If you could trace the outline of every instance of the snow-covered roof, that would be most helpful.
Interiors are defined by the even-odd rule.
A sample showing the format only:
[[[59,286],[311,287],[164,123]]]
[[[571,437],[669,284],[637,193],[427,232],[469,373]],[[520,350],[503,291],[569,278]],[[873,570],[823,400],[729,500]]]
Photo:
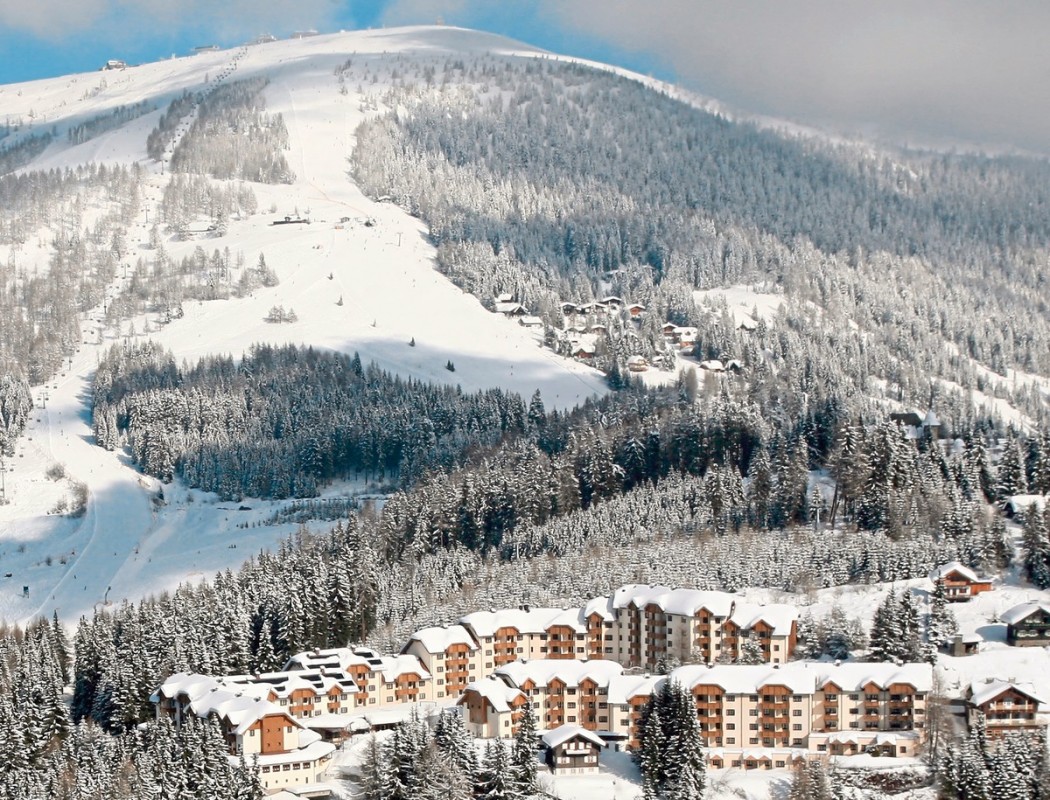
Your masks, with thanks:
[[[1034,507],[1036,511],[1042,513],[1046,506],[1046,496],[1037,494],[1019,494],[1011,496],[1007,499],[1006,504],[1014,513],[1022,513]]]
[[[530,609],[509,609],[474,612],[463,617],[458,621],[480,639],[492,636],[501,628],[515,628],[520,634],[531,633],[536,634],[545,632],[552,624],[574,624],[579,632],[585,631],[585,627],[580,620],[580,609],[532,608]]]
[[[817,673],[807,668],[803,661],[777,666],[767,664],[757,665],[716,665],[709,667],[702,665],[689,665],[677,668],[670,674],[670,678],[677,681],[690,690],[699,685],[714,685],[719,687],[727,694],[756,694],[762,687],[776,685],[788,687],[793,693],[810,694],[814,691]]]
[[[495,305],[495,310],[497,313],[508,314],[528,314],[527,310],[522,304],[514,302],[497,302]]]
[[[318,740],[302,748],[293,750],[283,753],[260,755],[254,757],[260,766],[269,765],[269,766],[307,761],[313,763],[335,752],[336,746],[330,742],[326,742]]]
[[[542,326],[543,322],[542,317],[527,314],[520,317],[519,324],[527,327],[532,326]]]
[[[788,636],[799,617],[798,609],[794,606],[785,604],[774,604],[762,605],[737,603],[729,620],[743,630],[749,630],[762,621],[771,628],[772,635],[779,636]]]
[[[509,711],[513,702],[519,697],[524,698],[523,692],[494,677],[488,677],[468,684],[457,704],[462,704],[470,693],[475,693],[490,703],[495,710],[500,713]]]
[[[665,677],[658,675],[620,675],[611,677],[608,684],[607,697],[608,703],[615,705],[627,705],[633,698],[650,696],[659,684]]]
[[[543,744],[551,748],[557,747],[575,738],[582,738],[599,747],[604,747],[604,741],[596,734],[576,725],[566,724],[545,733],[541,738]]]
[[[929,575],[930,580],[935,582],[953,573],[957,573],[968,581],[975,582],[982,582],[988,580],[981,578],[970,568],[958,561],[951,561],[931,571]]]
[[[1041,705],[1047,703],[1044,699],[1035,693],[1034,687],[1029,683],[1015,683],[997,679],[989,679],[984,681],[974,681],[970,686],[968,696],[969,702],[976,706],[981,706],[997,698],[1007,691],[1014,690],[1034,700]]]
[[[328,694],[334,688],[341,693],[357,693],[358,687],[350,676],[340,670],[318,669],[320,670],[297,670],[249,675],[226,676],[221,679],[222,684],[236,685],[242,690],[256,693],[259,697],[266,697],[271,690],[276,697],[289,697],[293,692],[306,689],[316,694]]]
[[[150,698],[156,703],[160,698],[173,698],[184,695],[188,700],[188,708],[198,717],[205,718],[213,713],[226,720],[235,734],[241,735],[256,722],[266,716],[279,715],[286,718],[298,727],[302,727],[293,717],[276,705],[253,691],[245,691],[245,687],[238,685],[226,686],[217,678],[189,673],[176,673],[168,678]]]
[[[545,686],[557,678],[571,688],[588,679],[603,687],[608,686],[610,679],[623,674],[623,668],[618,662],[609,660],[596,660],[584,661],[569,659],[538,659],[527,661],[517,661],[498,668],[494,674],[503,678],[512,685],[518,687],[529,681],[538,686]]]
[[[617,609],[624,608],[632,604],[641,607],[654,603],[666,613],[691,617],[704,607],[717,617],[728,617],[732,612],[736,597],[724,592],[677,588],[633,584],[621,587],[612,595],[613,607]]]
[[[1027,618],[1038,611],[1042,610],[1045,614],[1050,614],[1050,603],[1033,601],[1020,604],[1015,606],[1000,614],[1000,620],[1009,625],[1015,624]]]
[[[615,617],[615,611],[613,605],[613,599],[610,597],[598,597],[591,600],[584,606],[582,615],[584,620],[597,613],[603,620],[613,620]]]
[[[700,368],[709,371],[724,372],[725,368],[724,364],[718,359],[711,359],[700,362]]]
[[[285,666],[285,670],[308,670],[325,668],[346,670],[353,666],[367,666],[371,670],[377,670],[382,668],[382,657],[369,648],[359,647],[354,649],[342,647],[307,651],[291,656]]]
[[[931,691],[933,677],[932,666],[928,664],[850,663],[835,665],[822,662],[800,661],[777,665],[687,665],[674,670],[670,676],[691,690],[699,685],[717,685],[727,694],[759,694],[764,686],[784,686],[799,694],[809,694],[829,684],[833,684],[843,691],[858,691],[872,683],[882,688],[899,683],[911,685],[918,691]]]
[[[933,678],[932,665],[923,663],[907,663],[899,665],[887,662],[866,663],[860,662],[849,662],[837,665],[831,665],[819,662],[814,665],[822,674],[817,683],[818,688],[832,683],[843,691],[852,692],[859,691],[869,684],[874,684],[884,689],[893,684],[907,684],[913,687],[916,691],[925,692],[932,690]]]
[[[430,627],[419,630],[412,634],[410,641],[419,641],[428,653],[443,653],[450,647],[456,645],[467,645],[472,652],[479,647],[468,630],[462,625],[452,625],[450,626]]]
[[[392,683],[398,678],[406,674],[417,674],[421,680],[429,680],[431,676],[417,656],[409,654],[402,654],[395,656],[383,656],[381,669],[383,680],[388,683]]]

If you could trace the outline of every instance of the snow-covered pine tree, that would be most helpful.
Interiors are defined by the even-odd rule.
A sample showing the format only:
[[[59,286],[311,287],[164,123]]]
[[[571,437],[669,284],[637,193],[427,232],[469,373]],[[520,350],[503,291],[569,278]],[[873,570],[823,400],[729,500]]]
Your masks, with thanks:
[[[1024,575],[1032,584],[1041,589],[1050,588],[1050,533],[1048,533],[1047,512],[1041,512],[1034,505],[1026,512],[1021,545],[1021,562]]]
[[[511,762],[507,747],[502,739],[497,739],[487,744],[483,759],[477,796],[481,800],[519,800],[521,796],[517,789],[511,767]]]
[[[529,797],[537,792],[537,766],[536,751],[537,721],[532,702],[528,701],[525,705],[524,711],[518,725],[511,756],[513,773],[517,791],[524,797]]]
[[[870,637],[871,658],[876,661],[891,661],[897,657],[904,634],[904,626],[899,618],[900,604],[895,590],[891,589],[880,605],[876,609],[873,620]]]
[[[954,614],[948,606],[944,583],[943,581],[937,581],[934,586],[934,590],[931,596],[927,632],[927,640],[934,648],[938,648],[951,641],[958,631],[958,624]]]

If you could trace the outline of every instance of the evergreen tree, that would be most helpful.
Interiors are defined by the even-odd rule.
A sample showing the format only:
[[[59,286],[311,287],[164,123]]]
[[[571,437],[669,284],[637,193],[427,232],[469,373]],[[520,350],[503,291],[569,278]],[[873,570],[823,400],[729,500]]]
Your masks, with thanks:
[[[927,635],[928,642],[935,648],[940,647],[952,641],[958,630],[958,625],[954,614],[948,606],[945,589],[944,581],[936,581],[931,598]]]
[[[1033,506],[1028,509],[1025,517],[1021,548],[1021,562],[1024,575],[1032,584],[1041,589],[1050,588],[1050,535],[1048,535],[1047,514]]]
[[[516,783],[512,774],[511,763],[507,748],[502,739],[497,739],[488,743],[483,758],[478,796],[482,800],[518,800],[521,796],[517,789]]]
[[[877,608],[874,615],[870,638],[871,658],[877,661],[891,661],[898,656],[905,631],[899,616],[900,605],[895,592],[892,588]]]
[[[517,730],[512,755],[512,765],[517,792],[525,797],[531,796],[537,792],[537,767],[536,750],[537,722],[532,702],[528,701],[525,706],[524,711]]]
[[[666,798],[670,800],[697,800],[703,795],[706,777],[700,729],[690,692],[676,681],[666,680],[643,709],[639,724],[640,745],[637,760],[643,776],[643,788],[646,798]]]

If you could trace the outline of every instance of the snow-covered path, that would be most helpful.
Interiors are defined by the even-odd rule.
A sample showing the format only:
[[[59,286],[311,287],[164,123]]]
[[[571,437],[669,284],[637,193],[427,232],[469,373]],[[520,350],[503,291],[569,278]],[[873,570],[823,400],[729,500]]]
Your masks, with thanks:
[[[179,362],[213,354],[239,355],[256,342],[305,344],[359,354],[388,370],[423,380],[457,384],[467,391],[498,386],[528,397],[538,388],[548,408],[569,408],[605,391],[602,375],[587,366],[560,358],[540,346],[539,335],[487,310],[437,272],[425,225],[395,206],[368,200],[347,175],[357,127],[374,106],[354,90],[342,95],[334,69],[348,59],[381,59],[383,53],[498,52],[510,54],[524,49],[497,37],[451,29],[404,29],[318,37],[300,42],[283,42],[145,65],[112,76],[83,75],[26,85],[51,122],[75,106],[78,121],[123,103],[152,98],[158,110],[80,145],[52,144],[33,167],[62,168],[93,160],[143,166],[146,186],[142,214],[127,238],[139,246],[124,260],[151,259],[151,251],[143,249],[166,182],[161,166],[145,158],[145,139],[166,104],[185,90],[206,91],[224,81],[264,76],[269,112],[283,114],[291,145],[286,157],[297,179],[289,186],[252,185],[263,211],[246,220],[231,220],[227,237],[164,242],[172,259],[227,247],[253,265],[262,253],[281,284],[236,301],[184,304],[185,317],[158,328],[153,316],[148,337],[172,351]],[[0,576],[0,616],[0,620],[21,621],[57,610],[70,623],[102,601],[141,597],[240,563],[259,548],[271,546],[295,526],[266,524],[270,505],[250,500],[251,512],[142,477],[123,456],[94,446],[90,418],[90,379],[102,351],[123,338],[129,323],[100,337],[95,312],[85,315],[81,348],[64,373],[36,391],[38,410],[18,449],[14,473],[5,473],[12,504],[0,507]],[[44,513],[71,495],[72,481],[86,485],[89,505],[81,518]],[[275,304],[296,311],[298,323],[275,325],[264,320]],[[272,226],[270,221],[299,212],[312,224]],[[63,467],[69,480],[44,477],[58,465]],[[146,318],[131,321],[142,342]],[[23,98],[2,94],[16,113]],[[186,131],[192,117],[185,117],[175,135]]]

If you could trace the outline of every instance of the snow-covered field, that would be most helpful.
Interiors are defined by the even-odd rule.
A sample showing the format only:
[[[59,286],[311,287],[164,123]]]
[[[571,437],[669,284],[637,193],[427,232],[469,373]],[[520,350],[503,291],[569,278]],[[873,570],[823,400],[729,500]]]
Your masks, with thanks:
[[[297,180],[290,186],[253,185],[262,212],[248,219],[231,221],[226,237],[164,243],[170,255],[179,260],[197,248],[241,251],[252,265],[262,252],[281,283],[240,300],[185,305],[185,317],[159,328],[156,319],[134,319],[134,330],[172,350],[178,360],[225,352],[238,356],[254,342],[299,343],[359,354],[391,371],[434,382],[453,382],[468,390],[498,386],[529,396],[538,388],[548,408],[568,408],[605,391],[600,373],[541,348],[536,334],[492,312],[437,273],[424,225],[394,205],[367,200],[347,174],[356,127],[376,105],[364,102],[352,81],[343,96],[333,70],[352,57],[362,65],[385,54],[401,54],[405,61],[452,52],[534,55],[537,51],[499,37],[451,28],[410,28],[330,35],[199,55],[130,68],[0,87],[6,115],[58,130],[54,142],[29,168],[61,168],[89,162],[140,164],[148,178],[140,229],[132,228],[130,261],[150,253],[143,247],[168,177],[146,155],[145,138],[166,103],[186,89],[201,89],[227,72],[230,80],[266,75],[268,112],[283,114],[291,145],[287,158]],[[100,603],[167,589],[242,562],[248,555],[288,534],[294,526],[242,527],[267,516],[266,504],[246,502],[251,512],[173,487],[161,487],[132,469],[124,456],[94,447],[90,426],[90,377],[102,350],[125,338],[128,329],[102,331],[90,313],[84,321],[84,344],[61,375],[36,391],[38,409],[4,476],[9,504],[0,506],[0,576],[0,620],[21,621],[56,610],[71,622]],[[65,129],[114,108],[147,99],[159,110],[77,146],[67,144]],[[82,518],[47,514],[71,494],[73,482],[85,485],[89,502]],[[18,254],[20,267],[45,270],[48,248],[25,246]],[[275,325],[263,320],[275,304],[296,311],[298,323]],[[271,226],[272,221],[297,212],[312,220],[310,225]],[[59,463],[68,478],[52,481],[45,473]],[[376,96],[384,85],[371,83],[360,91]],[[43,230],[38,243],[50,241]]]

